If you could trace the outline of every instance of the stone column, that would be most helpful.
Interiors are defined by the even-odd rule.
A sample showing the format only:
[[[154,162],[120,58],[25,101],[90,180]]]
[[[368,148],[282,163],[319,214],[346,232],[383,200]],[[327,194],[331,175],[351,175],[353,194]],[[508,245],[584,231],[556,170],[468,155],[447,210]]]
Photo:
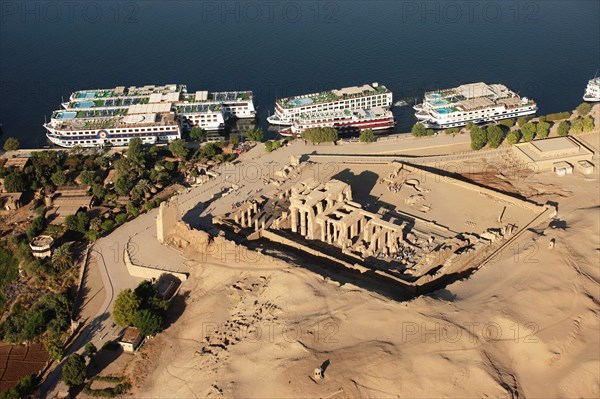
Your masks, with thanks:
[[[298,209],[296,208],[290,208],[291,216],[291,228],[292,232],[297,233],[298,231]]]
[[[306,236],[307,232],[306,219],[306,212],[302,210],[300,210],[300,232],[302,236]]]

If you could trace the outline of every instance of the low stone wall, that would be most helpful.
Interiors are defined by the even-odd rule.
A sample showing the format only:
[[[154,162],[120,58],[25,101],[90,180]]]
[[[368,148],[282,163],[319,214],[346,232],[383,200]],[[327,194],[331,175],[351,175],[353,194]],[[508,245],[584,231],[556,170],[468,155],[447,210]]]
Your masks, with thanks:
[[[139,265],[134,264],[129,253],[129,242],[128,242],[124,251],[123,252],[123,256],[124,262],[130,275],[141,278],[150,280],[151,279],[157,279],[163,274],[171,274],[183,281],[187,280],[189,274],[185,273],[177,272],[158,268]]]

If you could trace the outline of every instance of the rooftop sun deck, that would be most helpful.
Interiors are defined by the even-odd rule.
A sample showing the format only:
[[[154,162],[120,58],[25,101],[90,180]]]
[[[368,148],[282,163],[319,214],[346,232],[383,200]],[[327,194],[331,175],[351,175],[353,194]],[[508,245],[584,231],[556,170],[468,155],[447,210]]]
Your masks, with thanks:
[[[277,101],[280,105],[286,108],[291,108],[304,106],[314,104],[326,103],[343,99],[348,99],[357,98],[384,93],[388,92],[388,89],[382,85],[375,84],[371,85],[356,86],[320,92],[311,94],[295,96],[279,99]]]

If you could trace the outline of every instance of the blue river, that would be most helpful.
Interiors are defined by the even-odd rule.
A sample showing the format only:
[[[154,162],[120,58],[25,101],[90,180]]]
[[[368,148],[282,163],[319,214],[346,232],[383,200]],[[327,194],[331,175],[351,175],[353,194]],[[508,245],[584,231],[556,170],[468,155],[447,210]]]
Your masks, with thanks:
[[[0,121],[4,133],[0,142],[10,135],[18,137],[23,147],[40,147],[48,145],[42,124],[73,90],[149,84],[185,83],[190,91],[253,90],[259,111],[258,123],[267,129],[266,118],[272,110],[276,98],[350,85],[379,82],[393,90],[395,101],[421,97],[424,91],[479,81],[505,84],[522,95],[536,99],[543,114],[572,109],[580,103],[586,85],[600,67],[600,1],[592,0],[413,1],[245,0],[241,1],[165,0],[118,1],[107,0],[39,1],[1,0],[0,5]],[[393,108],[398,120],[396,131],[407,132],[414,122],[414,111],[409,106]]]

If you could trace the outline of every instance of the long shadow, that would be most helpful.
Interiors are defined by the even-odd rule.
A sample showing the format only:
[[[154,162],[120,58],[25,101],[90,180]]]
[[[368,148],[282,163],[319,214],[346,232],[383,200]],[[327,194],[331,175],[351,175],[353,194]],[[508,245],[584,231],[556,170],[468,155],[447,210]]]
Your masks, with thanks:
[[[184,312],[187,306],[187,301],[190,295],[190,291],[185,291],[178,294],[172,299],[166,314],[165,323],[164,328],[168,328],[176,322],[181,316]]]
[[[65,361],[69,356],[83,348],[85,344],[91,340],[94,335],[103,330],[102,323],[109,318],[109,313],[105,313],[96,317],[90,322],[85,324],[72,340],[73,341],[67,342],[64,356],[60,363],[49,373],[40,386],[41,397],[44,397],[56,387],[62,375],[62,367]]]
[[[352,191],[353,195],[359,202],[368,201],[372,202],[378,199],[369,194],[377,183],[379,177],[376,173],[368,171],[364,171],[357,175],[347,168],[332,176],[332,179],[336,179],[348,184],[352,187]]]
[[[123,354],[123,350],[120,345],[116,345],[113,347],[105,347],[100,349],[91,359],[87,369],[87,378],[91,378],[98,375],[119,357]]]

